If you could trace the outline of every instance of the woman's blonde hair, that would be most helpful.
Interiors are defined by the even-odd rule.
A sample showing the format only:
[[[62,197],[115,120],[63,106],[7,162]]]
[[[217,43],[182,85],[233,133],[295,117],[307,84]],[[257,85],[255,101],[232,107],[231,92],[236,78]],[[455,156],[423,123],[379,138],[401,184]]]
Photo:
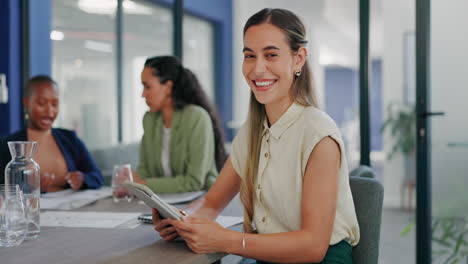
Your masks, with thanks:
[[[252,222],[254,210],[253,205],[255,197],[255,185],[257,178],[262,133],[263,131],[263,123],[266,117],[265,106],[257,101],[253,93],[251,91],[248,120],[248,146],[247,163],[240,189],[240,197],[244,207],[244,222],[243,224],[244,232],[253,232]],[[260,11],[249,18],[244,27],[244,35],[251,26],[267,23],[274,25],[283,31],[286,37],[292,52],[296,52],[308,42],[305,39],[305,29],[303,24],[297,16],[290,11],[283,9],[271,9],[267,8]],[[306,106],[312,106],[317,107],[317,103],[313,88],[312,77],[307,61],[306,61],[299,76],[296,76],[293,84],[292,91],[293,98],[296,103]]]

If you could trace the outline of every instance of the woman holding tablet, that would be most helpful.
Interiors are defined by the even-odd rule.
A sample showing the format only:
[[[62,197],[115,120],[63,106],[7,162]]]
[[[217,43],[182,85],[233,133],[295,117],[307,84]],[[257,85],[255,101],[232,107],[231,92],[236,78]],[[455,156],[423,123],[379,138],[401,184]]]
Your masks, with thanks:
[[[248,20],[244,28],[243,74],[251,89],[250,105],[248,119],[233,141],[232,152],[215,183],[205,197],[191,204],[186,210],[189,215],[180,221],[172,219],[160,219],[156,210],[152,211],[156,230],[164,240],[171,240],[178,236],[183,237],[191,249],[197,253],[225,252],[255,259],[259,262],[304,263],[352,263],[351,248],[359,242],[359,229],[350,188],[344,146],[339,130],[328,115],[318,109],[311,80],[311,75],[307,61],[307,52],[304,26],[294,13],[282,9],[263,9]],[[213,221],[239,191],[244,208],[244,233],[236,232],[222,227]]]

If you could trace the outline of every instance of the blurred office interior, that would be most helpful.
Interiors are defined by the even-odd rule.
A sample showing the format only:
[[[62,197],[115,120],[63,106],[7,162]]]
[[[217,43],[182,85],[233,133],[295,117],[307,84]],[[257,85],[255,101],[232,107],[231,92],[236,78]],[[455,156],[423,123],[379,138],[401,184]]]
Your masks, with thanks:
[[[385,188],[380,244],[380,263],[417,263],[417,228],[417,196],[431,198],[427,201],[432,218],[425,223],[432,226],[432,263],[451,263],[458,258],[462,264],[468,262],[468,223],[468,194],[464,189],[468,184],[468,122],[464,121],[467,110],[468,84],[468,35],[463,33],[468,25],[468,18],[463,12],[468,9],[467,0],[256,0],[40,0],[0,0],[3,7],[0,11],[0,71],[2,83],[0,101],[0,137],[4,136],[23,127],[24,121],[21,99],[25,80],[34,75],[49,74],[59,83],[60,113],[54,125],[75,130],[91,151],[121,144],[138,143],[143,133],[142,118],[147,109],[141,93],[140,75],[145,59],[150,56],[171,54],[180,56],[185,66],[194,71],[211,100],[217,107],[223,123],[227,147],[246,118],[250,91],[242,75],[242,27],[249,16],[265,7],[286,8],[298,14],[306,25],[310,61],[321,108],[331,115],[341,130],[346,146],[346,156],[351,171],[361,164],[361,104],[368,104],[368,144],[370,165]],[[360,32],[363,8],[369,8],[368,81],[368,102],[361,102],[360,75]],[[428,133],[429,158],[420,164],[429,171],[428,187],[419,190],[416,180],[419,142],[416,133]],[[426,102],[428,112],[440,112],[429,119],[427,130],[417,130],[418,113],[415,107]],[[419,70],[426,69],[426,97],[417,96]],[[429,38],[417,40],[418,33],[425,29],[430,24]],[[417,53],[426,58],[426,68],[418,66]],[[184,4],[178,18],[176,3]],[[451,227],[451,234],[445,234],[442,225]],[[389,123],[382,132],[384,122]],[[427,53],[418,53],[423,48]],[[401,151],[403,144],[407,151]]]

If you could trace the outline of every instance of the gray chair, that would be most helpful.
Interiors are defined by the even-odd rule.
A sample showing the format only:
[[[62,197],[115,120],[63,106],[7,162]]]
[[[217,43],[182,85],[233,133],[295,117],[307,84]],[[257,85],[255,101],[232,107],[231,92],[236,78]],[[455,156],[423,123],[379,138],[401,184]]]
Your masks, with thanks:
[[[374,264],[378,263],[379,247],[380,231],[384,190],[382,184],[375,179],[371,178],[350,176],[350,185],[353,197],[357,218],[360,229],[360,241],[358,245],[354,247],[352,252],[354,264]]]
[[[350,172],[350,176],[362,177],[369,178],[375,178],[375,174],[373,169],[371,167],[364,165],[360,165],[358,168],[354,169]]]

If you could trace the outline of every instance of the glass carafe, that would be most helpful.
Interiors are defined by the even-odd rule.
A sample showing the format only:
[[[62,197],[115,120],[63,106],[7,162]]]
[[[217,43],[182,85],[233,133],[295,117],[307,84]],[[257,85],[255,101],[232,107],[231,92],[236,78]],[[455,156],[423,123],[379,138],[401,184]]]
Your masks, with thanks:
[[[40,234],[40,168],[37,162],[33,158],[37,142],[23,141],[13,141],[8,143],[12,159],[7,165],[5,169],[5,185],[18,185],[22,191],[25,205],[25,209],[28,225],[25,239],[30,240],[39,238]]]
[[[27,224],[24,206],[23,194],[18,185],[13,186],[0,184],[0,247],[11,247],[20,245],[23,242],[27,228]]]

